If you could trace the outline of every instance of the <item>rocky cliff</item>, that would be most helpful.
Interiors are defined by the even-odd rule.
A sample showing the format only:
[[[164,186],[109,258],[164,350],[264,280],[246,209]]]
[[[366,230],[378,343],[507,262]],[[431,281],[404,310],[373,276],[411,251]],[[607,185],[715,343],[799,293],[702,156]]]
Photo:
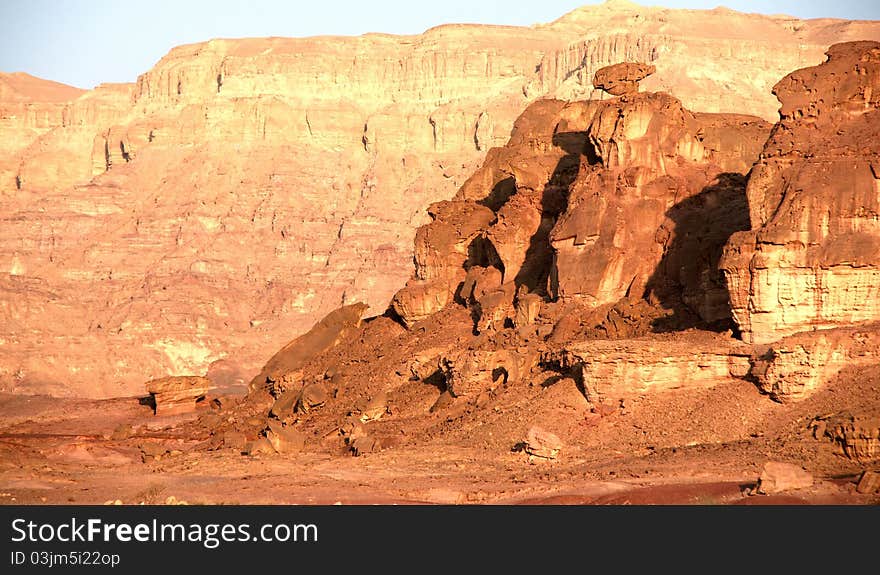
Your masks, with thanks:
[[[797,332],[836,327],[880,319],[880,159],[877,135],[880,118],[880,42],[857,42],[832,46],[825,64],[792,72],[775,85],[774,92],[782,102],[781,117],[754,168],[747,189],[751,230],[736,234],[725,249],[723,266],[730,286],[734,314],[746,340],[765,344]]]
[[[605,138],[600,154],[611,171],[589,177],[617,178],[621,191],[634,187],[644,196],[675,189],[679,169],[699,171],[701,184],[681,191],[681,200],[727,205],[741,183],[722,174],[746,172],[749,163],[728,153],[732,144],[749,156],[751,137],[726,140],[713,113],[748,111],[775,121],[777,105],[768,89],[790,69],[819,63],[830,42],[856,38],[880,38],[880,24],[746,15],[725,10],[677,11],[613,2],[578,10],[554,22],[529,28],[445,25],[408,38],[374,34],[356,38],[218,40],[175,48],[133,85],[104,85],[84,94],[62,88],[23,103],[4,75],[0,206],[3,222],[0,249],[0,384],[5,389],[99,396],[139,393],[144,380],[168,375],[208,373],[219,385],[246,380],[283,343],[341,304],[363,301],[378,315],[410,273],[415,228],[431,220],[445,222],[444,207],[425,214],[428,205],[451,198],[485,157],[497,159],[468,181],[498,184],[497,196],[481,204],[462,190],[453,202],[471,202],[476,220],[443,235],[458,254],[501,272],[500,283],[520,275],[531,292],[546,284],[565,299],[572,293],[609,303],[632,285],[664,296],[664,286],[719,282],[704,266],[718,256],[711,252],[653,279],[634,269],[635,254],[615,256],[611,281],[591,288],[551,274],[551,244],[565,257],[582,257],[562,247],[572,237],[551,229],[559,216],[610,223],[622,204],[596,214],[574,212],[592,185],[585,174],[575,187],[572,205],[542,204],[545,188],[567,189],[572,170],[579,170],[581,143],[596,103],[565,104],[567,100],[605,99],[591,84],[596,70],[630,59],[656,68],[642,86],[677,97],[633,95],[630,105],[685,119],[681,133],[640,135],[653,121],[647,116],[619,129],[604,121],[589,130],[590,137]],[[572,124],[556,145],[542,136],[543,161],[534,174],[516,172],[515,159],[492,149],[507,142],[515,119],[529,102],[552,95],[546,113]],[[430,297],[409,299],[425,313],[446,301],[460,278],[454,274],[415,278]],[[652,243],[651,261],[674,249],[674,206],[659,202],[644,230],[669,219],[663,241]],[[720,292],[685,292],[685,307],[707,320],[719,320]],[[742,135],[763,129],[754,117],[738,125]],[[649,172],[627,171],[625,160],[633,154]],[[517,250],[534,237],[536,250],[526,257]],[[513,177],[517,194],[500,206]],[[664,165],[669,152],[686,165]],[[474,247],[467,226],[484,238]],[[470,287],[497,281],[471,277]],[[617,142],[628,139],[642,143],[628,149]],[[498,219],[488,231],[480,217]]]
[[[870,171],[880,120],[874,116],[872,82],[880,42],[852,42],[830,46],[826,64],[793,72],[777,84],[783,118],[774,126],[754,115],[694,113],[669,93],[640,91],[638,84],[654,71],[644,63],[621,63],[597,70],[592,82],[615,97],[571,102],[546,98],[532,103],[515,122],[509,142],[494,150],[451,199],[430,205],[431,221],[415,233],[413,274],[383,315],[359,321],[366,306],[342,306],[276,354],[252,383],[241,409],[250,417],[244,426],[215,419],[214,436],[243,431],[252,441],[244,451],[252,455],[286,452],[275,437],[282,433],[308,438],[309,449],[358,455],[400,445],[423,444],[442,434],[465,442],[464,435],[486,430],[479,442],[500,447],[511,431],[541,422],[570,437],[610,414],[628,415],[631,405],[665,396],[669,406],[715,388],[760,391],[783,403],[825,395],[823,412],[811,415],[814,440],[829,434],[851,460],[875,458],[877,385],[854,378],[850,369],[877,369],[879,332],[876,317],[842,316],[836,324],[803,324],[799,315],[786,313],[784,298],[763,302],[779,323],[748,321],[757,304],[742,305],[744,283],[772,284],[794,267],[780,258],[754,260],[761,250],[811,250],[809,241],[761,242],[765,230],[809,239],[801,226],[812,218],[791,218],[787,206],[824,207],[826,244],[852,248],[843,253],[870,270],[873,196],[861,185]],[[839,300],[879,284],[869,276],[850,275],[823,291],[799,284],[787,289],[805,301]],[[823,389],[832,380],[849,392],[839,395]],[[797,334],[780,338],[778,324]],[[701,404],[688,417],[710,410]],[[869,309],[875,301],[856,302]],[[852,237],[854,229],[869,235]]]

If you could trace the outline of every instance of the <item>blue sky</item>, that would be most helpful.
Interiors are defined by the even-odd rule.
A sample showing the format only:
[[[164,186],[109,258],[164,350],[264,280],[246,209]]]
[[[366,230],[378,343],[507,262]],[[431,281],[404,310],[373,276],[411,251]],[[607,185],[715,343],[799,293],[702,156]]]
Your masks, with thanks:
[[[426,2],[415,0],[335,0],[331,1],[263,0],[0,0],[0,21],[4,26],[0,39],[0,72],[19,71],[89,89],[100,82],[133,81],[176,45],[218,38],[270,36],[355,35],[370,32],[413,34],[442,23],[463,22],[526,25],[551,21],[580,5],[600,3],[596,0],[445,0]],[[719,4],[745,12],[788,14],[804,18],[827,17],[880,20],[879,0],[706,0],[639,0],[639,4],[711,9]]]

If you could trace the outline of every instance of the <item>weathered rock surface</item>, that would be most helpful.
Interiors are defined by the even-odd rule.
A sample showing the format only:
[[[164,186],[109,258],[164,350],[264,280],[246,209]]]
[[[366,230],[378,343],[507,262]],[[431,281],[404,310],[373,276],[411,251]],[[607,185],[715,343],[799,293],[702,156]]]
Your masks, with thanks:
[[[786,337],[767,346],[759,346],[753,358],[750,373],[756,380],[761,390],[780,402],[801,400],[813,393],[845,367],[880,363],[880,324],[872,324],[861,327],[829,329],[801,333]]]
[[[819,417],[812,424],[817,439],[828,438],[838,446],[844,456],[859,462],[869,462],[880,459],[880,406],[875,404],[866,409],[858,410],[854,412],[849,410]]]
[[[580,171],[570,189],[567,206],[549,235],[555,253],[551,292],[562,301],[579,301],[590,308],[611,304],[627,296],[638,297],[647,294],[667,308],[687,308],[709,323],[730,317],[726,291],[717,263],[724,243],[731,234],[748,226],[743,176],[730,170],[740,169],[756,156],[770,125],[755,117],[718,118],[690,113],[675,97],[661,93],[638,93],[600,103],[586,131],[592,148],[581,160]],[[712,138],[709,148],[703,144],[707,132],[719,132],[718,124],[724,124],[725,138]]]
[[[492,350],[459,350],[451,351],[440,358],[439,364],[440,370],[445,378],[447,390],[455,397],[473,396],[485,391],[491,391],[501,385],[518,382],[531,368],[537,358],[534,354],[529,354],[526,350],[520,351],[502,349]]]
[[[735,234],[725,248],[722,264],[729,288],[734,316],[746,341],[768,343],[794,333],[880,319],[880,157],[880,42],[855,42],[831,46],[826,63],[792,72],[773,87],[781,103],[780,117],[753,171],[747,187],[751,230]]]
[[[155,407],[155,415],[162,416],[180,414],[194,411],[198,400],[203,399],[208,391],[213,385],[209,379],[199,376],[172,376],[149,381],[145,385],[147,392],[151,394]]]
[[[562,348],[545,352],[541,358],[544,363],[558,366],[561,370],[572,374],[589,400],[594,403],[608,403],[644,394],[688,388],[707,388],[732,378],[741,378],[748,373],[750,348],[734,340],[707,334],[691,334],[691,337],[655,336],[612,341],[596,340],[569,344]]]
[[[0,389],[103,396],[135,394],[144,378],[207,372],[219,385],[243,383],[266,361],[266,349],[275,349],[338,306],[364,300],[378,314],[408,275],[414,229],[425,222],[424,207],[450,197],[488,150],[507,140],[513,120],[530,101],[549,95],[568,100],[602,96],[590,83],[597,69],[624,61],[645,62],[658,70],[641,84],[644,90],[664,90],[678,95],[687,108],[708,112],[748,110],[773,119],[777,105],[767,89],[791,68],[818,63],[831,41],[879,37],[877,24],[746,15],[724,10],[681,11],[612,4],[581,8],[550,24],[530,28],[443,26],[409,38],[375,34],[355,38],[215,40],[176,48],[134,84],[103,85],[90,92],[35,97],[0,115],[0,372]],[[548,233],[554,219],[535,207],[539,190],[503,206],[490,205],[500,223],[490,236],[506,269],[504,282],[518,275],[540,281],[549,248],[538,240],[538,257],[528,261],[510,246]],[[425,279],[424,294],[413,298],[403,315],[415,318],[443,305],[449,294],[442,282]],[[514,174],[522,190],[530,175]]]
[[[771,461],[766,463],[759,478],[757,489],[757,493],[768,495],[797,489],[810,488],[813,484],[813,477],[811,473],[796,465],[788,463]]]
[[[556,459],[564,445],[561,439],[556,435],[539,427],[533,426],[529,428],[524,444],[525,451],[532,457],[547,459]]]
[[[717,266],[723,245],[733,232],[748,227],[744,175],[729,170],[744,169],[756,158],[770,125],[756,117],[694,114],[684,109],[678,100],[666,94],[643,93],[606,101],[563,102],[547,99],[529,106],[516,122],[508,145],[491,150],[482,166],[463,185],[453,201],[431,206],[432,223],[416,232],[415,276],[393,299],[392,307],[408,327],[457,300],[466,302],[474,310],[476,333],[492,333],[510,324],[528,325],[536,320],[543,298],[577,301],[591,308],[614,303],[625,297],[646,295],[667,308],[684,310],[709,323],[730,319],[726,287]]]
[[[612,95],[617,96],[638,92],[638,83],[650,75],[656,72],[656,67],[648,64],[624,62],[605,67],[597,70],[593,78],[593,86]]]
[[[286,426],[277,421],[269,420],[267,429],[265,435],[266,439],[275,451],[280,454],[290,454],[297,453],[303,449],[306,438],[301,432],[290,426]]]
[[[880,492],[880,473],[868,470],[863,473],[857,485],[857,492],[863,494],[871,494]]]

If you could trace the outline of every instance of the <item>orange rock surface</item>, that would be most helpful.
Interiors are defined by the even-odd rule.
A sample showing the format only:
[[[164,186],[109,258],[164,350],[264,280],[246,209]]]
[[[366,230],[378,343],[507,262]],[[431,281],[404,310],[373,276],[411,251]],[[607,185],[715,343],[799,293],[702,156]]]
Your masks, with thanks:
[[[746,341],[765,344],[798,332],[880,320],[880,129],[880,42],[865,42],[833,45],[824,64],[795,71],[783,78],[773,89],[782,103],[781,117],[751,174],[747,190],[751,229],[734,235],[726,247],[722,264],[730,289],[733,313]]]
[[[880,23],[746,15],[723,9],[708,11],[670,10],[611,2],[579,9],[551,23],[528,28],[456,25],[435,27],[418,36],[367,35],[355,38],[217,40],[175,48],[134,84],[103,85],[86,93],[18,75],[0,76],[0,389],[100,397],[136,394],[145,379],[205,372],[220,385],[247,381],[275,350],[334,308],[363,300],[378,315],[410,274],[414,230],[429,221],[426,207],[451,197],[488,152],[508,140],[513,122],[530,102],[549,95],[562,101],[606,98],[591,85],[598,68],[628,60],[656,67],[641,89],[669,91],[694,112],[749,112],[774,121],[778,105],[768,89],[789,70],[819,63],[831,42],[880,37]],[[547,233],[547,222],[528,207],[512,203],[503,217]],[[515,227],[496,226],[493,244],[518,245]],[[511,271],[524,264],[502,250],[497,254]]]

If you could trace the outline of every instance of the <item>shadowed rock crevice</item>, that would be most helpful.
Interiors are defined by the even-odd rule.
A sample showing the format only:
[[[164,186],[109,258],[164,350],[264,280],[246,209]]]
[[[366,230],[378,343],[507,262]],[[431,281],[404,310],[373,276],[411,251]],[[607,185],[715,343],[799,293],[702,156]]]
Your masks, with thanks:
[[[531,293],[536,293],[549,298],[549,282],[553,264],[553,250],[550,240],[550,233],[561,214],[565,212],[568,202],[569,188],[578,175],[582,156],[590,149],[586,132],[554,133],[553,144],[566,151],[566,155],[560,159],[549,180],[544,184],[541,196],[541,222],[537,230],[530,238],[521,269],[513,279],[517,288],[524,287]]]
[[[508,176],[494,185],[490,193],[484,198],[477,201],[478,204],[486,206],[496,212],[509,200],[512,195],[516,193],[516,184],[514,176]]]
[[[665,239],[663,255],[645,289],[644,298],[672,311],[672,315],[653,320],[654,330],[659,332],[680,330],[695,327],[720,331],[736,328],[732,320],[728,290],[719,263],[724,246],[732,234],[749,228],[748,204],[745,191],[747,177],[741,174],[728,172],[720,174],[698,194],[676,204],[666,212],[667,221],[658,229],[658,239]]]

